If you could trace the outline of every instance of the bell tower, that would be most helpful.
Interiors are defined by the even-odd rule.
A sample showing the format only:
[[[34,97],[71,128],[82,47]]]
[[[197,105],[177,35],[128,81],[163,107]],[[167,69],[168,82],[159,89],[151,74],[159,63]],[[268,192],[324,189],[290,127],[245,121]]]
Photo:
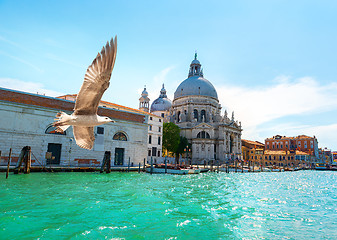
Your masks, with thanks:
[[[144,89],[142,93],[140,98],[139,99],[139,110],[142,110],[146,112],[149,112],[149,103],[150,99],[148,97],[148,92],[146,90],[146,86],[144,86]]]

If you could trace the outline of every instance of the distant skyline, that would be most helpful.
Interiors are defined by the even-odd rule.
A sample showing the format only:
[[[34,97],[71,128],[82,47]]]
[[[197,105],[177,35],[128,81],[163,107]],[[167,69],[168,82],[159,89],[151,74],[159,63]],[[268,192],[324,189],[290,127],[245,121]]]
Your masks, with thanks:
[[[134,108],[138,108],[140,94],[146,84],[151,102],[157,98],[163,82],[171,101],[178,85],[187,78],[189,67],[196,50],[204,71],[204,76],[216,87],[223,113],[226,109],[229,115],[234,110],[235,119],[242,122],[243,132],[242,138],[264,142],[264,139],[276,135],[295,136],[304,134],[317,137],[320,146],[337,151],[337,28],[337,1],[329,1],[210,1],[59,1],[55,2],[35,1],[0,1],[0,87],[54,96],[78,93],[82,83],[85,71],[105,43],[117,34],[118,48],[116,62],[109,88],[103,96],[103,100]]]

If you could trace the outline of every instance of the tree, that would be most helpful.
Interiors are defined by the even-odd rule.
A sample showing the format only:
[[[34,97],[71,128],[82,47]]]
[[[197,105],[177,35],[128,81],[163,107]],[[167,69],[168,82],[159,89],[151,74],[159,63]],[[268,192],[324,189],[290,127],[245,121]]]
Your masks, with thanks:
[[[179,145],[180,139],[180,128],[176,125],[173,123],[164,123],[163,126],[163,141],[162,143],[163,149],[167,151],[172,153],[176,153],[177,149]]]
[[[188,142],[188,139],[185,137],[180,136],[180,140],[177,148],[175,152],[176,159],[176,163],[179,164],[179,159],[180,155],[182,155],[184,153],[187,146],[190,148],[190,146]]]

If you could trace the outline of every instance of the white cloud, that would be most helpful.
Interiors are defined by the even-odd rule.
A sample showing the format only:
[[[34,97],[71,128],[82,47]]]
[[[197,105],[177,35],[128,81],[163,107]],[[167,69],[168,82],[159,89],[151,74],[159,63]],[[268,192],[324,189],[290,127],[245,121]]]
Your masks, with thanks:
[[[319,85],[313,78],[307,77],[291,81],[289,78],[283,77],[282,82],[270,87],[260,87],[250,88],[227,86],[221,86],[217,88],[219,99],[225,109],[230,111],[235,110],[235,115],[247,126],[251,127],[285,116],[301,114],[308,112],[318,111],[322,111],[337,107],[337,83],[333,83],[326,85]]]
[[[157,83],[161,84],[165,83],[166,77],[170,71],[171,71],[176,67],[172,66],[169,66],[171,67],[168,67],[162,70],[161,72],[154,76],[153,81],[154,79],[154,83],[159,84]]]
[[[220,102],[228,112],[235,111],[235,118],[242,122],[243,130],[244,128],[243,136],[251,139],[264,140],[265,137],[269,137],[279,133],[279,130],[286,131],[291,135],[301,134],[314,135],[321,137],[326,136],[326,140],[321,141],[323,142],[334,141],[328,137],[329,130],[325,129],[335,130],[335,125],[317,127],[309,126],[301,126],[295,127],[289,123],[276,126],[268,131],[265,128],[264,124],[273,120],[288,116],[296,117],[305,114],[318,114],[322,112],[330,111],[337,108],[337,83],[332,83],[324,85],[318,83],[314,78],[308,77],[293,79],[284,76],[280,76],[273,81],[274,85],[266,87],[259,86],[252,88],[229,86],[221,86],[217,88]],[[264,133],[269,132],[270,136],[265,136],[261,135],[262,130]],[[337,110],[334,119],[337,119]]]
[[[58,92],[50,90],[44,88],[43,84],[40,83],[28,82],[23,81],[15,79],[7,78],[0,78],[0,87],[16,90],[21,91],[32,93],[37,93],[43,95],[50,96],[54,97],[64,95],[63,93]]]

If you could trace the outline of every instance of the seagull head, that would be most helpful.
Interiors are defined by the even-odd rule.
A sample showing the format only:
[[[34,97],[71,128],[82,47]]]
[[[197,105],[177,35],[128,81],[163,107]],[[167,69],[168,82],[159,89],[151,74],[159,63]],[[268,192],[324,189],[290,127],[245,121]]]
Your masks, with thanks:
[[[109,118],[110,117],[102,116],[104,117],[100,117],[99,122],[106,123],[110,122],[114,123],[115,121]]]

